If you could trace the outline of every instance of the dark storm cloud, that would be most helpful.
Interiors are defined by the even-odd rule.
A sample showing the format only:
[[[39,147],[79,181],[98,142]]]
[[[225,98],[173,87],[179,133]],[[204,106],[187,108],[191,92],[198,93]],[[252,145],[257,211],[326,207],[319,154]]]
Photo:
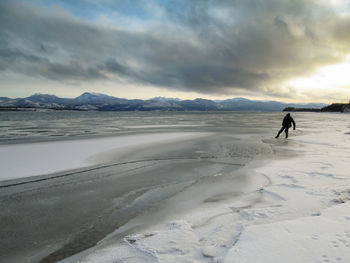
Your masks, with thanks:
[[[312,1],[265,0],[206,1],[168,1],[162,6],[164,13],[163,21],[141,30],[133,30],[126,27],[109,27],[76,18],[64,10],[57,7],[44,8],[15,1],[0,1],[0,68],[20,74],[36,75],[61,81],[70,80],[93,80],[123,78],[127,81],[205,93],[226,93],[235,88],[266,92],[277,93],[279,85],[287,79],[308,73],[320,66],[339,61],[348,51],[346,45],[350,43],[349,32],[350,21],[339,17],[325,7],[317,5]]]
[[[81,65],[77,62],[72,62],[69,64],[50,63],[41,67],[38,71],[41,75],[46,77],[52,79],[60,80],[61,78],[70,79],[92,80],[104,78],[104,75],[95,67],[85,67]]]
[[[104,69],[112,73],[119,73],[125,75],[126,75],[128,71],[127,67],[126,67],[117,61],[116,59],[112,58],[106,61],[103,66],[99,68]]]
[[[92,66],[85,67],[76,61],[66,62],[62,64],[50,62],[50,60],[44,57],[37,56],[32,54],[26,54],[19,50],[15,50],[10,48],[0,48],[0,59],[1,57],[0,68],[3,70],[9,70],[15,72],[21,72],[30,75],[39,75],[51,79],[59,80],[63,78],[66,79],[76,79],[85,80],[100,79],[105,77],[100,72],[97,67],[90,67]]]
[[[3,62],[10,64],[17,62],[25,62],[34,63],[47,61],[45,59],[41,59],[41,58],[35,55],[31,54],[26,54],[21,51],[17,49],[12,49],[8,47],[9,48],[0,48],[0,56]]]

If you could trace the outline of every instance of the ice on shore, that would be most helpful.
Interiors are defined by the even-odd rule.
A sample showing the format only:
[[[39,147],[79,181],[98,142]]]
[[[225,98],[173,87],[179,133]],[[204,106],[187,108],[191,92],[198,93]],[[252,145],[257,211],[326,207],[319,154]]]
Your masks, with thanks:
[[[297,136],[292,136],[288,141],[280,140],[285,143],[275,145],[276,151],[293,150],[299,155],[287,158],[277,158],[262,166],[254,167],[246,171],[253,180],[252,189],[248,189],[238,198],[224,198],[210,205],[199,207],[194,207],[192,211],[174,217],[173,219],[127,236],[121,242],[103,241],[79,261],[84,262],[243,262],[350,262],[350,201],[350,165],[349,161],[350,147],[349,125],[344,115],[324,114],[322,119],[305,124],[305,129]]]

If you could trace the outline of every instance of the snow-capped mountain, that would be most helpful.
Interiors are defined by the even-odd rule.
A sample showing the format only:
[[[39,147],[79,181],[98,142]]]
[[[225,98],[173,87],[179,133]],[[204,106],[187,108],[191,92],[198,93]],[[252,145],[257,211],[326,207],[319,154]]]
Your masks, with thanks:
[[[182,100],[175,98],[170,98],[158,97],[147,100],[133,100],[123,99],[99,93],[92,93],[86,92],[75,98],[60,98],[54,95],[42,94],[35,94],[26,98],[19,98],[15,99],[3,97],[0,98],[0,109],[27,108],[40,108],[59,109],[82,110],[113,111],[132,111],[136,110],[147,111],[155,110],[170,111],[255,111],[282,111],[285,107],[306,108],[321,108],[327,105],[312,103],[308,104],[286,103],[271,101],[258,101],[241,98],[236,98],[216,101],[198,98],[194,100]]]

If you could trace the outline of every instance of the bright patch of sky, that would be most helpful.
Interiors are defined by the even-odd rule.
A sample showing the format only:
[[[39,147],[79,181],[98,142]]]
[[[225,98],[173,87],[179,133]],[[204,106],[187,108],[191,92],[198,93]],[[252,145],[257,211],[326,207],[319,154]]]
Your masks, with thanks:
[[[347,0],[323,0],[323,2],[327,5],[331,5],[333,7],[334,11],[340,14],[345,14],[349,13],[350,9],[350,2]]]
[[[320,68],[314,75],[307,77],[294,79],[288,82],[290,83],[288,84],[298,89],[306,89],[313,88],[326,89],[339,87],[350,86],[349,71],[350,73],[350,53],[344,62]]]
[[[350,67],[350,53],[344,62],[323,67],[319,68],[313,75],[305,77],[293,79],[289,81],[286,86],[296,91],[296,94],[301,97],[306,96],[318,97],[321,100],[327,103],[336,102],[345,102],[349,101],[350,97],[350,81],[349,77]]]
[[[127,22],[131,22],[132,20],[141,21],[147,21],[158,20],[162,14],[162,8],[158,5],[157,1],[147,1],[143,0],[131,1],[114,1],[108,0],[94,1],[90,0],[86,1],[80,0],[75,1],[59,0],[40,0],[40,5],[48,7],[53,7],[58,6],[63,8],[75,16],[84,19],[92,21],[97,21],[104,19],[103,21],[113,21],[121,26],[129,26]]]

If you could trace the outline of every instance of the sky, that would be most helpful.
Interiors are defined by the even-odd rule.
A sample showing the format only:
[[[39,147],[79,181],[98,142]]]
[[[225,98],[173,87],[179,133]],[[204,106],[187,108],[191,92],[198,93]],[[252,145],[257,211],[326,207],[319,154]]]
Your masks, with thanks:
[[[124,98],[136,98],[145,99],[159,96],[186,99],[202,98],[217,99],[244,97],[253,99],[304,102],[347,102],[350,98],[350,0],[166,0],[72,0],[0,0],[0,97],[25,97],[35,93],[54,94],[61,97],[75,97],[84,92],[96,92]]]

